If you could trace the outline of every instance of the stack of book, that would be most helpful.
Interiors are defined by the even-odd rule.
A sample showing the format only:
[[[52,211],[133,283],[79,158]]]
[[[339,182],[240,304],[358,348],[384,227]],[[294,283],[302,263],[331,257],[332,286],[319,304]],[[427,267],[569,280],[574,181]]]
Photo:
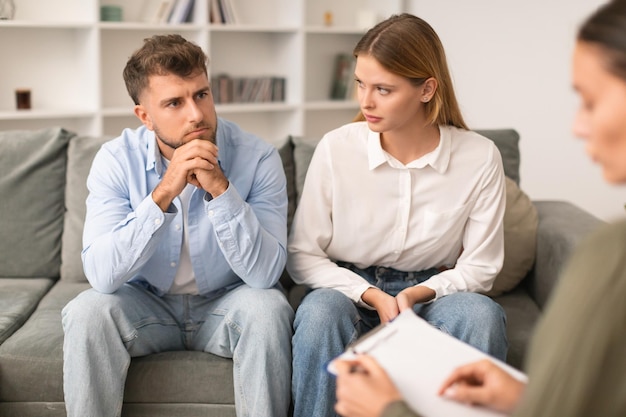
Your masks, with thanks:
[[[144,0],[142,12],[141,14],[143,22],[153,24],[178,24],[191,22],[193,13],[194,0]]]
[[[210,0],[209,9],[209,21],[214,24],[235,24],[240,22],[236,9],[234,5],[234,0]]]
[[[285,101],[285,87],[286,79],[283,77],[244,77],[234,78],[223,74],[212,78],[211,82],[213,98],[216,104],[239,103],[254,103],[281,102]]]

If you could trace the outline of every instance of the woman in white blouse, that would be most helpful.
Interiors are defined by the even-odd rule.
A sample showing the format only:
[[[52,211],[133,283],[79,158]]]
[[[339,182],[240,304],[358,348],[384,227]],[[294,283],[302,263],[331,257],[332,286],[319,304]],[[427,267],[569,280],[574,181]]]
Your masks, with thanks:
[[[296,313],[293,343],[293,396],[295,417],[332,416],[335,399],[334,379],[325,370],[327,363],[342,352],[346,345],[381,322],[390,321],[408,307],[438,328],[502,360],[506,358],[505,314],[499,305],[479,292],[488,291],[501,268],[504,256],[503,217],[505,206],[504,176],[500,153],[491,141],[467,129],[456,100],[442,44],[430,25],[416,16],[403,14],[391,17],[368,31],[353,50],[356,57],[355,77],[361,111],[357,121],[327,133],[318,144],[311,162],[289,240],[288,270],[294,281],[311,287]]]

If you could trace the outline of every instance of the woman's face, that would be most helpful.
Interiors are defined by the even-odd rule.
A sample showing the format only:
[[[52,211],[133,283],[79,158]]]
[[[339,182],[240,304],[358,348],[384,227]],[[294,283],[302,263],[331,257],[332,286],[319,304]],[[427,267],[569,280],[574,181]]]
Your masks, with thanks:
[[[605,180],[611,183],[626,183],[626,81],[610,72],[606,68],[607,53],[594,44],[578,41],[574,51],[573,60],[573,85],[580,97],[580,106],[577,112],[573,128],[574,134],[586,141],[586,150],[591,159],[601,165]]]
[[[379,133],[386,132],[407,130],[424,123],[424,112],[422,99],[430,93],[425,86],[415,86],[406,78],[395,74],[387,70],[373,57],[369,55],[360,54],[357,58],[355,70],[355,76],[357,84],[358,98],[361,110],[371,130]]]

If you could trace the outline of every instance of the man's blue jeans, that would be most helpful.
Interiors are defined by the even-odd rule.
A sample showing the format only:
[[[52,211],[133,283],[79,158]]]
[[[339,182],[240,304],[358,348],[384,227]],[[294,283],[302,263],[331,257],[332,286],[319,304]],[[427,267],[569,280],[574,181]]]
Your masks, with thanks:
[[[326,367],[331,360],[342,353],[347,345],[380,323],[377,312],[356,306],[348,297],[333,289],[317,289],[307,294],[298,308],[294,322],[292,395],[294,402],[294,417],[325,417],[334,416],[335,392],[335,378],[327,372]],[[416,313],[437,328],[501,360],[505,360],[508,347],[506,336],[506,316],[501,306],[486,296],[474,293],[456,293],[441,298],[429,304],[419,304],[414,307]],[[347,267],[390,295],[395,296],[403,289],[420,283],[439,272],[435,269],[409,273],[381,267],[372,267],[362,270],[350,264],[338,262],[340,266]]]
[[[64,333],[64,391],[68,417],[121,416],[124,386],[131,358],[165,351],[188,350],[203,351],[233,359],[235,404],[237,415],[243,417],[286,417],[290,403],[291,345],[293,311],[280,289],[257,289],[242,285],[214,299],[191,295],[167,295],[160,297],[140,285],[127,284],[112,294],[103,294],[91,289],[80,294],[62,310]],[[221,381],[207,381],[207,388]]]

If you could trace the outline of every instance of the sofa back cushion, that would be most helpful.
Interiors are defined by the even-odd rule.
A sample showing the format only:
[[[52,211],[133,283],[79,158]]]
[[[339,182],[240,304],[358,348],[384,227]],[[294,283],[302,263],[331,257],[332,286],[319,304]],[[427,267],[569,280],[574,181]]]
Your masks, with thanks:
[[[68,149],[67,174],[67,189],[65,195],[65,205],[67,210],[65,213],[62,239],[61,268],[61,280],[73,282],[86,282],[87,280],[84,274],[81,259],[83,225],[86,212],[86,200],[88,192],[86,184],[86,180],[94,157],[102,145],[113,137],[102,137],[76,136],[70,141]]]
[[[520,137],[517,131],[513,129],[478,129],[474,131],[492,140],[496,145],[502,157],[504,171],[506,176],[510,178],[519,186],[520,184],[520,174],[519,170],[520,166],[520,162],[519,141]]]
[[[0,277],[19,278],[58,277],[60,268],[61,237],[63,224],[66,158],[66,153],[69,139],[73,134],[59,127],[28,131],[22,130],[0,132],[0,210],[2,214],[0,221],[0,251],[2,262],[0,262]]]

